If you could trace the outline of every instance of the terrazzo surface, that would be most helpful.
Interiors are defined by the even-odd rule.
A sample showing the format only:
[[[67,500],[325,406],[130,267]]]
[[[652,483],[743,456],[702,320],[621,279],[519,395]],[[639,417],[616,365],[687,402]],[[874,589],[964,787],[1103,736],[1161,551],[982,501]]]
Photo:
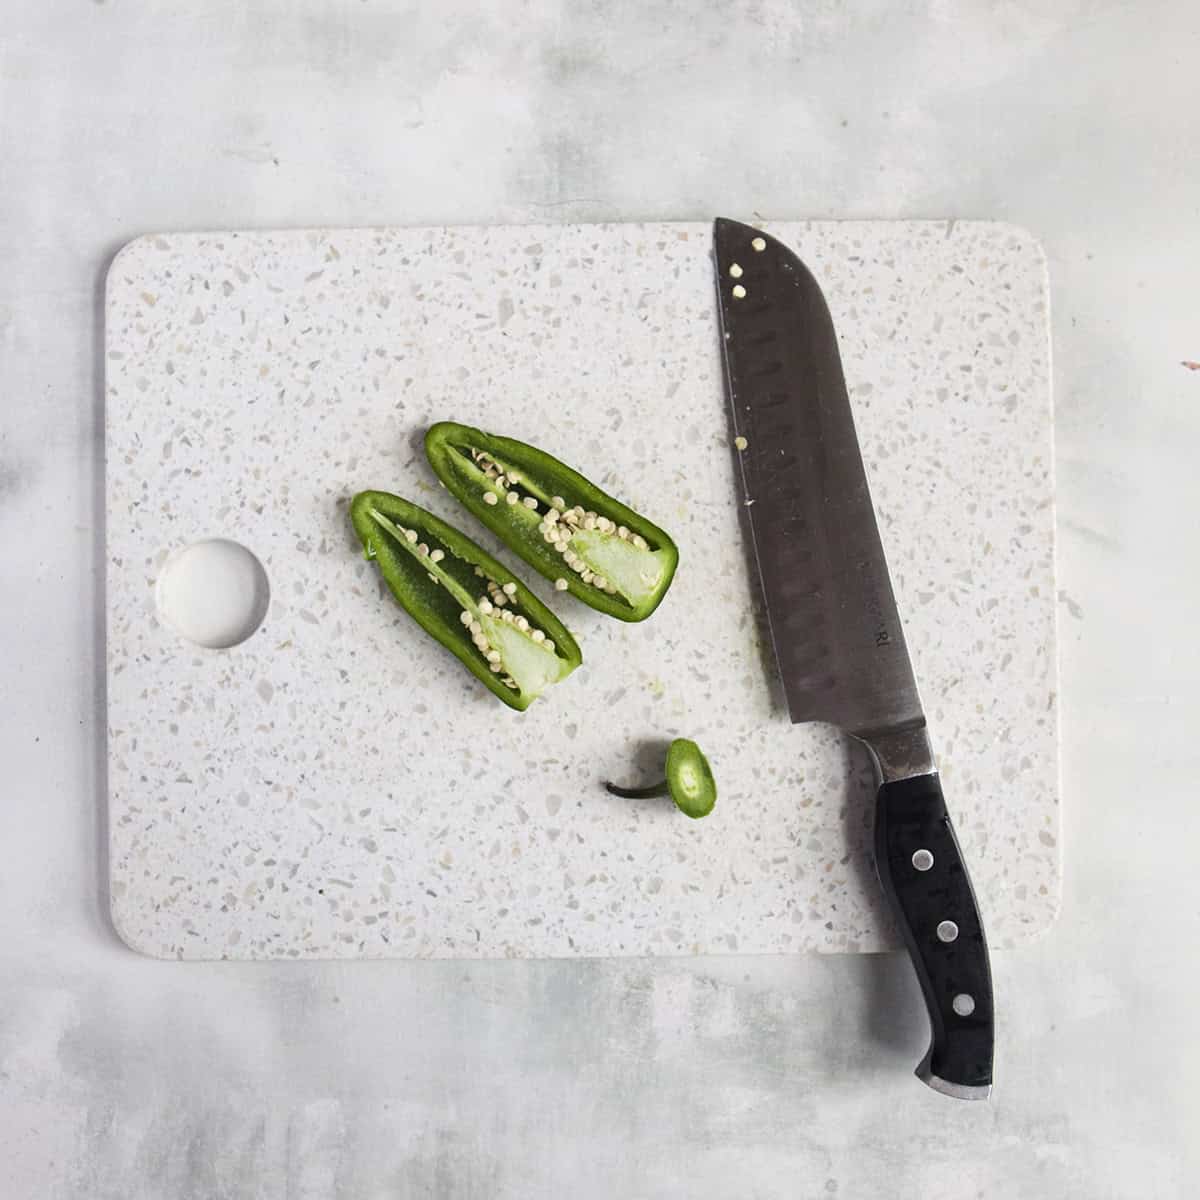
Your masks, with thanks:
[[[877,894],[868,849],[872,785],[864,756],[830,727],[789,725],[746,567],[718,355],[707,225],[687,223],[147,236],[128,245],[109,270],[106,321],[109,820],[112,918],[129,945],[158,957],[516,957],[879,950],[897,944]],[[1045,266],[1039,246],[1016,227],[984,222],[791,222],[764,226],[798,250],[822,281],[833,313],[886,549],[952,806],[993,942],[1004,947],[1036,935],[1052,922],[1060,896],[1053,481]],[[672,531],[682,556],[674,587],[651,621],[629,627],[592,612],[501,552],[580,636],[585,665],[524,715],[506,710],[392,604],[345,519],[349,495],[368,486],[397,491],[453,521],[494,551],[498,544],[438,487],[419,450],[425,426],[448,417],[534,441]],[[241,541],[264,563],[272,593],[265,624],[243,645],[215,652],[189,645],[157,617],[154,582],[171,551],[213,535]],[[710,754],[722,791],[713,816],[693,823],[659,802],[628,803],[605,794],[601,779],[645,779],[671,736],[693,736]]]

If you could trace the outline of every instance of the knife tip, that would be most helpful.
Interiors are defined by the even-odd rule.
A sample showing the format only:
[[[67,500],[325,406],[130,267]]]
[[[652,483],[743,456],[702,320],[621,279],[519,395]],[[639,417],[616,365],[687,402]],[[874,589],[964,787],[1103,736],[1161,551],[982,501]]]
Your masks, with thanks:
[[[755,227],[728,217],[718,216],[713,220],[713,237],[714,245],[719,251],[723,248],[731,253],[740,248],[745,252],[748,247],[758,251],[765,247],[763,231]]]

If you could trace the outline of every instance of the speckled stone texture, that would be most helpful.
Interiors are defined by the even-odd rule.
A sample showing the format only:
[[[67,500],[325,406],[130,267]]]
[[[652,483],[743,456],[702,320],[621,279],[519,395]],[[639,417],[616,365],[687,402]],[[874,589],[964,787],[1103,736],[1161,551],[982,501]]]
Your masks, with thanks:
[[[659,224],[438,229],[336,230],[142,237],[121,252],[108,276],[106,341],[110,906],[119,932],[135,949],[161,957],[564,956],[876,950],[896,945],[868,859],[871,782],[864,756],[830,727],[789,725],[745,566],[718,353],[707,225]],[[836,323],[877,509],[951,804],[994,944],[1008,946],[1044,930],[1056,914],[1060,882],[1052,447],[1046,270],[1039,245],[1015,227],[980,222],[784,222],[765,226],[797,249],[823,283]],[[596,614],[515,564],[580,637],[586,664],[525,714],[507,711],[397,609],[360,553],[345,516],[349,495],[368,486],[398,491],[497,546],[436,483],[419,450],[422,430],[436,418],[455,418],[539,443],[670,529],[682,552],[675,586],[654,619],[631,627]],[[207,535],[240,540],[264,562],[273,593],[265,625],[242,646],[215,652],[188,645],[156,617],[153,583],[169,552]],[[628,802],[606,795],[599,781],[649,778],[671,735],[694,736],[709,753],[722,790],[713,816],[693,823],[662,802]]]

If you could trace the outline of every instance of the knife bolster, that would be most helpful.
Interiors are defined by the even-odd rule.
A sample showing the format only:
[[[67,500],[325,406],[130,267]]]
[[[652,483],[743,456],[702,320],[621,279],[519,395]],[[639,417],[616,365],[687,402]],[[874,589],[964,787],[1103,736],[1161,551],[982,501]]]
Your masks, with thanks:
[[[924,716],[907,723],[880,729],[855,731],[854,736],[865,745],[873,757],[880,779],[886,782],[910,779],[915,776],[933,774],[937,770]]]
[[[994,1033],[992,984],[987,944],[973,890],[946,808],[938,775],[934,773],[882,783],[877,795],[875,839],[876,865],[883,889],[891,900],[898,925],[917,974],[928,1010],[932,1036],[930,1050],[917,1070],[918,1077],[937,1090],[961,1098],[986,1098],[992,1082]]]

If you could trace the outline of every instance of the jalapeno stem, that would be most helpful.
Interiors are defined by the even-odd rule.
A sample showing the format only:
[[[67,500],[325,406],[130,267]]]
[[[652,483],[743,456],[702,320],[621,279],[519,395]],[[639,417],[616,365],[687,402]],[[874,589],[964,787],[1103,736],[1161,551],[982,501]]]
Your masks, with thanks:
[[[670,796],[670,789],[665,779],[656,784],[638,788],[625,788],[608,781],[604,785],[611,794],[627,799],[646,799]]]

